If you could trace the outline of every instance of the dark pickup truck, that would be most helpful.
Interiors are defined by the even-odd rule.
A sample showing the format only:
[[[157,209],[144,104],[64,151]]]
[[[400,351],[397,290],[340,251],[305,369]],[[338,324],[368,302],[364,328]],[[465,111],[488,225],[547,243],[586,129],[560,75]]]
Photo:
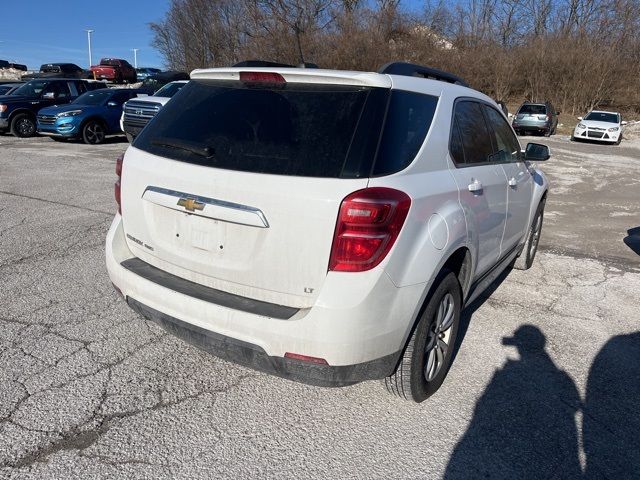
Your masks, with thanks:
[[[49,63],[41,65],[39,72],[22,75],[22,80],[29,80],[39,78],[71,78],[88,79],[93,78],[91,72],[83,69],[77,65],[70,63]]]
[[[126,60],[111,58],[102,58],[99,65],[90,66],[90,68],[94,78],[98,80],[106,80],[115,83],[135,83],[137,80],[137,74],[135,69]]]
[[[30,137],[36,134],[36,115],[40,109],[54,105],[59,105],[68,103],[87,91],[107,87],[103,82],[90,82],[79,79],[46,79],[42,78],[29,81],[7,96],[0,96],[0,133],[10,130],[12,134],[18,137]]]

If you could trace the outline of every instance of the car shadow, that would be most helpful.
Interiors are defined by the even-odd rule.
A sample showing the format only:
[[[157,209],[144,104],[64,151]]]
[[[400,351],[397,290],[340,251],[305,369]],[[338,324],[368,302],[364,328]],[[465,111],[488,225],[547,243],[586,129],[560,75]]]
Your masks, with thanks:
[[[632,251],[638,255],[640,255],[640,227],[635,227],[627,230],[627,237],[624,238],[623,241]]]
[[[454,347],[451,364],[453,364],[465,337],[473,315],[491,296],[500,286],[512,271],[512,268],[506,268],[472,303],[465,307],[461,314],[456,341]]]

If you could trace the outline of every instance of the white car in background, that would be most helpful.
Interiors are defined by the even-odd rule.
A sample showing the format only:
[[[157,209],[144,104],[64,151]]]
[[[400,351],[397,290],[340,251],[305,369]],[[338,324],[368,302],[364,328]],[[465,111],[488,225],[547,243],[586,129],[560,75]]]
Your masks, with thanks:
[[[188,80],[181,80],[168,83],[161,88],[151,96],[146,96],[142,98],[136,98],[135,101],[129,101],[124,104],[123,111],[120,120],[120,127],[125,133],[130,144],[144,127],[158,112],[182,87],[188,83]]]
[[[584,117],[578,117],[579,122],[575,128],[571,138],[572,141],[581,139],[585,139],[611,143],[620,144],[623,136],[624,126],[628,123],[622,120],[620,114],[616,112],[598,111],[593,110]]]

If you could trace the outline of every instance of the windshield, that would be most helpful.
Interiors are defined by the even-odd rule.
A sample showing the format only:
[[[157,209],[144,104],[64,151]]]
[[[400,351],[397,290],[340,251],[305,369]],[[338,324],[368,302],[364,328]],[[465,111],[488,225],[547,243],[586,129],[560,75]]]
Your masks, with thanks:
[[[113,66],[115,67],[120,66],[120,62],[118,60],[112,59],[102,59],[100,63],[100,65],[105,66]]]
[[[436,97],[403,91],[355,86],[290,83],[282,85],[246,86],[239,82],[192,81],[176,95],[177,99],[167,103],[136,139],[134,146],[153,154],[173,159],[213,167],[247,172],[282,175],[334,178],[356,178],[383,175],[399,171],[411,163],[422,145],[431,124],[437,103]]]
[[[518,114],[541,115],[546,115],[546,105],[537,105],[527,104],[520,107]]]
[[[153,96],[166,97],[173,97],[173,95],[179,91],[182,87],[186,85],[186,83],[169,83],[158,90]]]
[[[85,93],[80,96],[71,103],[81,105],[88,105],[95,106],[104,104],[112,95],[112,92],[107,89],[103,89],[101,90],[96,90]]]
[[[23,85],[13,92],[14,95],[18,95],[30,97],[39,97],[41,93],[48,84],[49,82],[45,80],[35,80],[27,83]]]
[[[591,112],[583,119],[585,120],[605,122],[612,123],[619,123],[619,119],[617,114],[613,113],[599,112]]]

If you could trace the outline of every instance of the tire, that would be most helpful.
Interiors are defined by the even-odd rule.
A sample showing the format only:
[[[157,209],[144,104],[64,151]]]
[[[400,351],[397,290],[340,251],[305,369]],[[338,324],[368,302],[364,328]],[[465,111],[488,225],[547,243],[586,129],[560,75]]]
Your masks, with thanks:
[[[445,269],[437,276],[434,289],[427,301],[395,372],[384,380],[387,391],[395,396],[418,403],[425,400],[436,392],[442,384],[448,372],[452,360],[459,324],[462,305],[462,291],[457,278],[453,272]]]
[[[127,140],[131,145],[135,139],[135,138],[132,134],[128,133],[125,133]]]
[[[21,113],[14,117],[11,123],[11,132],[14,136],[22,138],[33,137],[36,133],[36,123],[34,117],[26,113]]]
[[[526,270],[531,267],[538,249],[539,240],[541,235],[544,213],[545,202],[543,200],[538,207],[532,223],[527,234],[527,238],[520,254],[516,259],[513,265],[514,268],[520,270]]]
[[[552,135],[552,131],[551,128],[548,129],[543,132],[544,137],[545,135],[545,137],[549,137]]]
[[[622,136],[621,134],[615,144],[617,145],[621,145],[620,144],[622,140]]]
[[[570,138],[570,141],[575,142],[576,140],[575,136],[572,134]]]
[[[85,124],[82,130],[82,138],[84,143],[89,144],[96,145],[104,142],[106,135],[106,130],[104,126],[101,122],[95,120],[91,120]]]

